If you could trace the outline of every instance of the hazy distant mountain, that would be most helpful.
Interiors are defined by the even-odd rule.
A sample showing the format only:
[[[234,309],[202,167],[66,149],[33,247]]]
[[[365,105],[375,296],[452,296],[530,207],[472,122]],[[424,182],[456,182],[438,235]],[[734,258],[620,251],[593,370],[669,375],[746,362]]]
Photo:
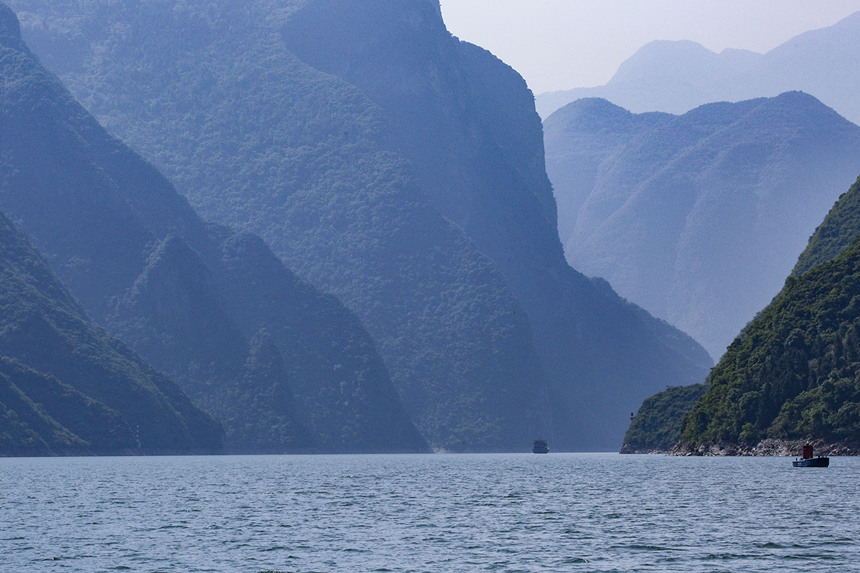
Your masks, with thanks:
[[[719,357],[743,325],[777,293],[808,238],[836,198],[860,173],[860,129],[810,96],[795,92],[768,99],[706,105],[678,117],[667,114],[634,115],[603,100],[580,100],[556,112],[545,122],[548,171],[558,199],[559,227],[569,262],[586,273],[606,278],[621,295],[694,336],[715,356]]]
[[[695,42],[689,41],[653,41],[640,48],[635,54],[621,64],[616,73],[606,85],[545,93],[536,96],[536,109],[544,119],[561,107],[578,99],[597,97],[607,99],[618,105],[635,112],[659,111],[680,114],[703,104],[718,101],[738,101],[730,83],[735,77],[748,71],[758,64],[763,55],[743,50],[725,50],[718,54]]]
[[[605,283],[589,280],[566,265],[557,236],[552,191],[544,171],[541,126],[525,83],[516,73],[483,50],[456,40],[445,30],[437,0],[316,0],[305,2],[229,1],[57,4],[20,0],[10,3],[22,12],[26,36],[46,63],[57,72],[100,120],[155,162],[206,216],[258,232],[299,275],[341,298],[358,315],[374,337],[408,411],[434,446],[452,449],[524,449],[537,432],[551,438],[555,448],[604,449],[619,445],[629,411],[656,388],[700,380],[711,364],[705,352],[688,337],[618,298]]]
[[[860,123],[860,104],[856,95],[860,89],[860,11],[830,27],[801,34],[763,55],[741,50],[726,50],[717,54],[692,41],[655,41],[644,46],[620,66],[616,74],[606,85],[541,94],[535,99],[538,111],[544,118],[568,103],[584,97],[601,97],[634,112],[659,111],[680,114],[706,103],[721,101],[738,101],[760,97],[771,97],[787,91],[799,90],[809,93],[854,123]]]
[[[45,262],[4,215],[0,214],[0,455],[38,455],[159,453],[168,454],[197,453],[216,453],[221,450],[223,433],[217,423],[195,407],[173,382],[154,370],[125,346],[89,321],[81,308],[50,270]],[[0,23],[0,37],[5,31]]]
[[[424,451],[427,446],[407,417],[372,342],[355,317],[333,298],[322,294],[289,273],[260,240],[204,223],[156,170],[104,131],[22,44],[14,14],[0,4],[0,150],[0,207],[26,232],[89,314],[178,382],[194,401],[224,424],[229,451],[256,452],[313,451]]]

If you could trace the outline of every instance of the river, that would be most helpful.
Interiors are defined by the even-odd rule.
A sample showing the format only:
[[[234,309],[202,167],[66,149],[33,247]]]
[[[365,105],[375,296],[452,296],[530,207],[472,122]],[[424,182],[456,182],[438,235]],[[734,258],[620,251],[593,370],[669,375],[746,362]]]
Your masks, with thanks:
[[[860,558],[860,458],[832,458],[829,469],[792,468],[789,458],[698,458],[553,453],[481,455],[255,456],[0,459],[0,572],[187,572],[476,571],[688,571],[856,571]]]

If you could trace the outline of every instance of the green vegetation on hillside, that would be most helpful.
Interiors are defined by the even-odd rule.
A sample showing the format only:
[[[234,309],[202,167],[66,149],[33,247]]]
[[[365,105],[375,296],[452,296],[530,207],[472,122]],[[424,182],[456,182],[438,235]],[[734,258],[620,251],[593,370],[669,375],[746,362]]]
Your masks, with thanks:
[[[405,412],[373,343],[359,321],[340,303],[297,279],[259,240],[247,251],[229,229],[205,224],[159,172],[102,128],[22,44],[14,14],[0,3],[0,175],[0,206],[24,231],[88,314],[178,383],[195,403],[224,424],[227,450],[233,452],[323,451],[327,452],[426,451],[427,446]],[[49,349],[53,330],[34,320],[32,341]],[[269,344],[254,346],[255,336],[264,329],[270,333]],[[153,41],[163,42],[168,34],[157,26]],[[122,4],[122,9],[141,10],[140,4]],[[317,321],[325,327],[300,327]],[[64,379],[58,369],[45,371]],[[185,28],[173,38],[187,37]],[[251,314],[248,307],[266,310]]]
[[[404,449],[390,444],[395,429],[381,424],[403,408],[372,383],[389,373],[409,414],[434,446],[450,450],[508,450],[548,432],[545,382],[534,350],[528,317],[493,264],[458,227],[435,210],[408,160],[392,148],[390,118],[358,88],[339,78],[310,67],[284,48],[283,26],[294,14],[261,0],[237,5],[219,0],[180,9],[172,3],[119,4],[80,7],[77,24],[110,35],[117,31],[112,22],[125,22],[126,33],[106,39],[116,66],[106,70],[78,69],[88,81],[68,80],[79,88],[96,81],[89,93],[77,92],[106,125],[159,164],[204,215],[260,234],[298,275],[342,300],[360,319],[324,328],[313,326],[303,333],[324,332],[335,339],[327,346],[307,342],[294,346],[279,343],[304,332],[297,327],[313,316],[311,309],[292,319],[277,311],[282,320],[296,320],[296,328],[267,324],[273,311],[259,312],[260,303],[235,296],[235,287],[219,281],[225,303],[247,338],[265,326],[288,363],[294,348],[309,351],[297,365],[286,364],[302,420],[339,444],[358,427],[377,430],[374,448]],[[371,43],[388,24],[400,21],[401,12],[434,5],[422,2],[386,2],[392,9],[360,40]],[[75,7],[35,3],[26,11],[62,17],[64,25],[75,25]],[[363,325],[375,338],[369,345],[349,332]],[[245,320],[237,301],[263,319],[254,326]],[[363,354],[334,359],[335,349],[355,349]],[[123,332],[145,322],[122,315]],[[371,404],[377,406],[354,417],[343,412]],[[138,72],[129,74],[124,64],[134,61]],[[261,283],[239,278],[248,290]],[[358,2],[350,8],[361,11],[366,4]],[[228,276],[211,266],[216,277]],[[201,256],[207,251],[191,244]],[[166,340],[149,337],[157,345]]]
[[[217,423],[194,407],[174,383],[153,369],[124,345],[90,322],[44,261],[4,216],[0,213],[0,455],[164,453],[213,453],[221,450],[222,432]]]
[[[567,266],[558,240],[554,203],[544,167],[541,126],[530,91],[516,72],[484,50],[457,40],[445,29],[437,0],[313,0],[301,2],[248,1],[43,3],[37,0],[14,0],[24,16],[25,35],[42,58],[106,126],[154,161],[205,216],[259,234],[297,275],[341,299],[369,331],[408,413],[434,446],[452,450],[510,450],[552,431],[554,449],[604,449],[619,446],[629,410],[657,388],[700,381],[712,362],[690,338],[642,312]],[[307,394],[302,377],[290,377],[298,404],[338,388],[327,375],[321,393]],[[338,390],[338,404],[363,404]],[[246,338],[257,331],[243,326]]]
[[[860,234],[860,178],[858,178],[848,191],[841,195],[827,215],[811,237],[806,248],[800,256],[792,273],[793,277],[798,277],[814,267],[835,258],[848,247],[853,239]]]
[[[687,386],[671,387],[644,400],[625,435],[622,453],[645,453],[658,451],[668,452],[680,441],[682,419],[707,390],[705,383]]]
[[[692,448],[702,445],[722,443],[753,445],[763,438],[792,439],[820,439],[832,442],[860,443],[860,241],[855,240],[849,248],[834,260],[820,265],[799,277],[789,277],[781,293],[737,338],[709,377],[710,386],[705,394],[683,420],[681,438],[683,445]]]

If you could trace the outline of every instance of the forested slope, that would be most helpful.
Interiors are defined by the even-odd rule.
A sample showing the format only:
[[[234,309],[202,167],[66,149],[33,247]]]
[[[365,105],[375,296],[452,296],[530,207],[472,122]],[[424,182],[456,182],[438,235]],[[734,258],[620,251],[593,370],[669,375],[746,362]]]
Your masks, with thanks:
[[[158,368],[170,374],[194,401],[224,424],[227,450],[244,452],[339,451],[425,451],[426,444],[405,413],[372,340],[354,316],[338,302],[299,280],[258,240],[203,221],[155,168],[108,134],[39,63],[20,38],[17,21],[9,9],[0,5],[0,162],[0,207],[24,230],[91,317],[116,334]]]
[[[790,277],[780,295],[741,333],[711,374],[708,391],[684,418],[681,430],[681,447],[692,451],[722,444],[751,447],[766,438],[785,440],[817,440],[856,448],[860,441],[860,279],[860,242],[856,242],[835,259],[820,265],[797,278]]]
[[[860,234],[860,179],[858,179],[847,192],[841,195],[827,215],[810,238],[807,246],[801,254],[793,271],[792,276],[798,277],[819,264],[833,259],[850,246],[851,242]]]
[[[557,449],[610,449],[619,445],[629,411],[656,388],[700,380],[712,362],[695,341],[622,300],[604,284],[591,281],[567,266],[556,234],[554,201],[544,169],[540,122],[523,79],[487,52],[450,36],[435,0],[315,0],[307,2],[156,2],[65,5],[16,0],[27,36],[45,62],[69,84],[79,99],[108,127],[157,164],[205,216],[259,233],[281,259],[303,278],[341,298],[371,332],[408,412],[435,447],[451,449],[520,449],[538,433],[551,437]]]
[[[667,389],[643,402],[626,435],[623,452],[674,451],[682,453],[744,453],[777,454],[793,453],[800,442],[814,441],[823,452],[854,453],[860,444],[860,388],[857,383],[858,352],[860,348],[858,309],[860,298],[860,204],[857,199],[860,188],[856,182],[835,204],[811,238],[779,295],[743,329],[703,385]]]
[[[90,322],[79,305],[51,271],[43,259],[4,215],[0,214],[0,455],[83,455],[217,453],[221,451],[223,432],[215,421],[195,407],[174,382],[155,370],[118,340]]]

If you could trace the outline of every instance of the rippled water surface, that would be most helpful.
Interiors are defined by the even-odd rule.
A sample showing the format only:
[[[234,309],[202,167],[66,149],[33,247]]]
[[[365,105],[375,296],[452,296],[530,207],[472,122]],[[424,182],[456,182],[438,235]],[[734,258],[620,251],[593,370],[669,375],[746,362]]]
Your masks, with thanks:
[[[830,469],[793,469],[789,458],[682,458],[604,454],[513,455],[324,456],[0,459],[0,571],[137,572],[450,571],[849,571],[860,568],[860,458],[832,458]]]

